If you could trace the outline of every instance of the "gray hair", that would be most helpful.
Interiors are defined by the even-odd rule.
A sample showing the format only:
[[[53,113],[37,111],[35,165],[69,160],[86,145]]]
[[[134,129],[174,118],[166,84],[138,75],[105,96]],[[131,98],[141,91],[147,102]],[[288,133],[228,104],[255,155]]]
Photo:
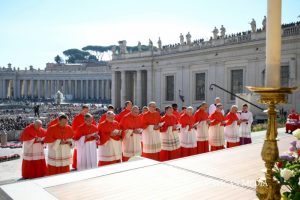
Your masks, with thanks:
[[[37,119],[37,120],[34,121],[34,124],[37,125],[42,125],[42,121]]]
[[[150,102],[149,102],[148,106],[152,105],[152,104],[156,105],[156,102],[152,101]]]

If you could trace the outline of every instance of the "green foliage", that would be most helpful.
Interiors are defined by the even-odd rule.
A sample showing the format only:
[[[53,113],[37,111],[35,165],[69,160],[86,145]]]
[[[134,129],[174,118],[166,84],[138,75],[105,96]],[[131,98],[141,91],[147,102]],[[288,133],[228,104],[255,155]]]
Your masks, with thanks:
[[[67,62],[70,63],[74,63],[78,60],[82,61],[84,60],[88,60],[88,59],[90,55],[90,53],[85,51],[82,51],[78,49],[67,49],[69,50],[65,50],[63,53],[67,58],[68,56]]]
[[[299,184],[300,180],[299,181],[300,175],[300,160],[299,158],[300,148],[297,147],[297,142],[295,141],[293,142],[292,142],[288,152],[284,155],[280,156],[279,160],[277,161],[273,171],[274,172],[274,176],[275,178],[283,188],[282,199],[289,200],[299,200],[300,198],[300,188]],[[288,171],[288,173],[285,172]]]
[[[58,55],[54,57],[55,62],[58,64],[62,63],[62,58]]]
[[[63,54],[67,57],[66,62],[69,63],[74,63],[77,61],[98,61],[102,60],[102,57],[104,53],[112,50],[113,46],[115,46],[116,50],[116,52],[120,52],[120,48],[116,45],[102,46],[89,45],[84,47],[83,46],[82,50],[73,48],[63,51]],[[138,50],[138,46],[127,46],[126,48],[128,52],[137,52]],[[141,51],[146,51],[150,50],[150,47],[146,45],[141,45]],[[55,62],[59,64],[60,63],[62,62],[62,58],[57,55],[55,58]],[[155,50],[158,48],[154,47],[152,48]]]

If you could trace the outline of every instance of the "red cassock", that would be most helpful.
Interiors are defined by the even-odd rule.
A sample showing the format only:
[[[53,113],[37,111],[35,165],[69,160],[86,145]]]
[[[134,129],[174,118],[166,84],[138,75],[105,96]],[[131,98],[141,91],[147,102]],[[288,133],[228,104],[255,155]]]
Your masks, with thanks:
[[[97,148],[96,137],[93,135],[97,134],[98,136],[98,130],[97,126],[93,124],[89,125],[85,123],[78,127],[76,133],[75,131],[74,139],[77,143],[78,144],[77,149],[77,166],[78,170],[93,168],[97,167]],[[85,139],[83,138],[81,137],[85,137]]]
[[[99,120],[98,124],[99,124],[105,121],[107,116],[105,112],[104,114],[102,114]]]
[[[74,140],[79,140],[81,137],[86,136],[93,133],[98,132],[98,129],[96,125],[92,124],[89,127],[88,125],[84,123],[85,124],[83,124],[77,128],[77,129],[74,135]],[[90,141],[95,140],[95,137],[90,137],[90,138],[85,141]]]
[[[73,120],[72,124],[72,128],[74,132],[76,132],[78,127],[82,125],[83,123],[84,125],[84,115],[80,113],[81,114],[76,115]],[[77,152],[76,145],[73,151],[73,157],[72,168],[76,169],[77,167]],[[92,124],[96,125],[96,122],[93,117],[93,121]]]
[[[189,156],[197,154],[197,143],[196,132],[194,128],[193,127],[195,123],[194,118],[194,116],[190,116],[186,114],[184,114],[180,117],[179,122],[181,125],[180,137],[181,155],[183,157]]]
[[[142,118],[143,128],[144,130],[142,136],[142,156],[151,159],[159,161],[160,160],[159,155],[160,157],[161,146],[160,135],[159,130],[152,130],[151,126],[157,125],[159,124],[161,117],[159,113],[160,112],[151,112],[149,111],[142,115],[141,120]]]
[[[140,116],[135,116],[130,113],[123,117],[120,123],[120,127],[122,131],[122,149],[123,153],[122,158],[122,162],[128,161],[130,157],[134,156],[138,154],[140,155],[141,153],[141,135],[139,134],[132,133],[132,131],[138,129],[142,129],[143,126],[142,121]]]
[[[121,136],[117,135],[118,136],[113,136],[111,135],[114,130],[120,130],[120,127],[118,122],[116,121],[110,122],[106,120],[98,125],[98,131],[100,138],[98,151],[100,152],[98,153],[99,159],[98,166],[102,166],[111,164],[118,163],[121,161],[122,152],[121,147]]]
[[[58,123],[59,122],[59,118],[56,118],[54,119],[48,123],[47,127],[53,126],[54,125]]]
[[[215,111],[211,116],[210,114],[209,118],[211,122],[209,128],[209,143],[211,147],[211,151],[220,150],[220,149],[224,149],[224,125],[220,124],[223,122],[221,121],[225,121],[225,118],[221,112]]]
[[[173,110],[173,114],[179,121],[179,119],[181,115],[177,110]]]
[[[207,112],[205,110],[199,109],[195,112],[194,117],[194,119],[195,123],[199,123],[197,126],[197,154],[209,152],[208,135],[208,126],[207,121],[209,116]]]
[[[49,143],[48,146],[48,175],[52,175],[61,173],[70,172],[71,154],[71,146],[68,144],[63,144],[68,141],[72,142],[73,140],[74,133],[71,126],[67,125],[63,127],[58,124],[56,124],[48,128],[45,140],[44,141],[45,143]]]
[[[298,128],[300,128],[299,117],[299,115],[295,113],[291,113],[293,114],[289,114],[287,118],[286,127],[286,132],[287,134],[290,130],[292,132]]]
[[[46,135],[46,130],[42,128],[39,128],[38,130],[34,128],[34,124],[29,124],[23,131],[20,137],[20,139],[23,143],[23,151],[22,172],[22,177],[25,178],[35,178],[45,176],[47,173],[47,169],[45,159],[43,144],[39,142],[36,141],[36,138],[44,138]]]
[[[236,113],[230,112],[226,115],[225,121],[226,119],[225,132],[225,136],[227,143],[226,147],[229,148],[233,147],[238,146],[240,145],[239,128],[237,124],[237,122],[239,119]]]
[[[176,116],[174,115],[165,115],[162,117],[160,122],[164,123],[162,127],[160,128],[162,144],[162,149],[160,153],[160,159],[161,161],[165,161],[178,158],[181,156],[180,146],[178,130],[174,128],[173,127],[173,126],[178,125],[178,120]]]
[[[129,113],[130,113],[130,110],[124,109],[115,117],[115,120],[120,123],[123,117]]]

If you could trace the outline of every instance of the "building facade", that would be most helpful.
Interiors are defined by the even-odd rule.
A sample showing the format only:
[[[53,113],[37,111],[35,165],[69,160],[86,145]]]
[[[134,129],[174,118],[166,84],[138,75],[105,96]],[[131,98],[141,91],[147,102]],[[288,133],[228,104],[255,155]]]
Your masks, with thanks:
[[[236,94],[245,94],[250,93],[244,86],[260,86],[264,85],[265,69],[265,27],[258,30],[252,27],[252,31],[249,31],[232,35],[225,35],[225,28],[221,31],[221,35],[218,35],[218,31],[214,30],[214,35],[209,41],[199,40],[194,40],[192,43],[190,32],[186,36],[186,41],[180,34],[180,43],[172,45],[162,46],[160,38],[158,42],[158,47],[152,47],[152,42],[153,41],[149,41],[150,50],[133,52],[128,53],[124,50],[124,46],[120,47],[123,51],[117,52],[113,50],[113,58],[110,64],[112,68],[112,103],[118,107],[122,106],[125,100],[131,100],[136,104],[140,106],[146,105],[150,101],[156,101],[159,107],[163,107],[176,102],[180,106],[187,106],[191,105],[197,107],[203,101],[213,103],[216,96],[220,97],[227,110],[231,105],[236,103],[235,97],[223,91],[216,88],[210,90],[210,84],[216,84]],[[300,86],[300,23],[292,23],[291,25],[282,25],[282,33],[281,82],[282,86]],[[288,102],[284,107],[284,109],[296,108],[300,111],[300,95],[299,90],[296,93],[289,95]]]
[[[86,100],[104,100],[109,102],[111,99],[111,72],[110,67],[106,64],[95,64],[91,63],[81,64],[59,64],[47,63],[45,70],[34,69],[33,67],[23,70],[17,69],[9,64],[7,68],[0,68],[0,99],[45,99],[52,98],[56,95],[57,91],[61,91],[63,94],[65,99],[70,100],[77,100],[81,101]]]

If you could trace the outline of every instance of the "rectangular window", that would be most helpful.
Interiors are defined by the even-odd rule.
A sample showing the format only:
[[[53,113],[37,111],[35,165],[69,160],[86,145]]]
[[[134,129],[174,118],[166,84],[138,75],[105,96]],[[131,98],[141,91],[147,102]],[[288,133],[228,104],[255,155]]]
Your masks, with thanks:
[[[166,76],[166,101],[174,101],[174,76]]]
[[[239,70],[231,70],[231,92],[235,94],[240,93],[244,92],[243,91],[243,70],[241,69],[237,69]],[[232,94],[230,100],[234,100],[235,98]]]
[[[197,101],[201,101],[205,100],[205,85],[206,79],[205,81],[206,76],[205,78],[205,73],[196,73],[195,76],[195,100]]]
[[[281,66],[281,86],[286,87],[290,86],[289,85],[289,66]]]

